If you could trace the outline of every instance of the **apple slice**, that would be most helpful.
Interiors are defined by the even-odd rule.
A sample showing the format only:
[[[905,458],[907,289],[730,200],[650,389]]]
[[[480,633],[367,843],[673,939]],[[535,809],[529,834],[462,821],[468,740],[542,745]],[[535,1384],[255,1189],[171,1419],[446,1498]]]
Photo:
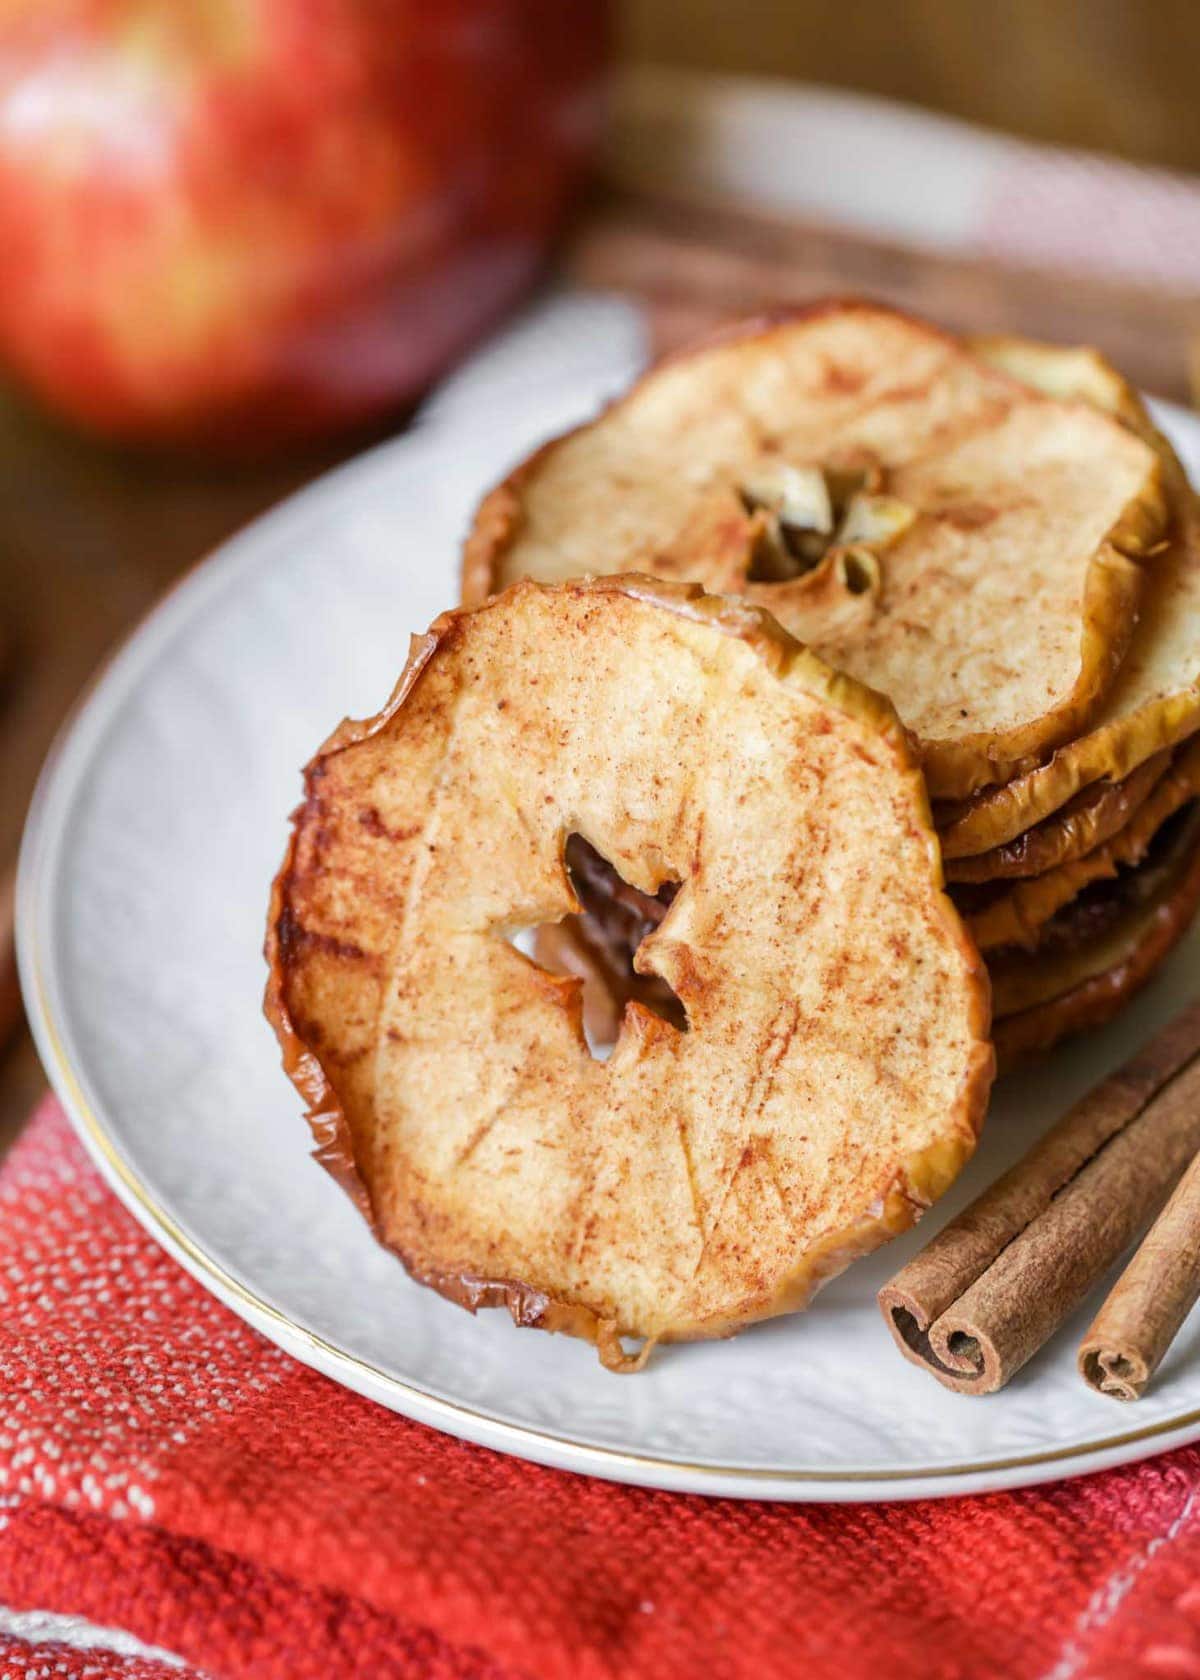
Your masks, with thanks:
[[[446,613],[418,643],[388,707],[369,723],[343,725],[314,759],[270,908],[268,1012],[318,1138],[317,1156],[351,1187],[376,1230],[418,1279],[467,1306],[507,1305],[516,1322],[589,1337],[612,1369],[636,1369],[656,1341],[717,1336],[804,1304],[820,1283],[912,1222],[948,1185],[973,1149],[993,1073],[986,975],[945,892],[923,782],[892,706],[799,647],[765,612],[684,586],[617,578],[549,587],[523,582],[480,608]],[[687,1016],[681,1027],[630,1001],[610,1060],[594,1060],[583,1035],[580,980],[550,975],[512,946],[515,931],[578,913],[563,854],[578,833],[640,893],[680,884],[637,964],[668,983]]]

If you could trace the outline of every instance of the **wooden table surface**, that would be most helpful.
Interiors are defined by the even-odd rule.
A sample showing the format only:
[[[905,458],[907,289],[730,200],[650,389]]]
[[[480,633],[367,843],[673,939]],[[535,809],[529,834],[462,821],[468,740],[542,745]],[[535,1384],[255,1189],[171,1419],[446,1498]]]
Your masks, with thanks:
[[[3,875],[13,859],[36,774],[63,716],[96,667],[166,586],[244,522],[369,440],[347,440],[301,459],[243,468],[132,456],[71,434],[12,396],[0,395],[0,787],[0,1018],[3,1013]],[[1200,297],[1165,297],[1131,286],[1014,272],[914,252],[838,232],[610,194],[584,218],[565,257],[567,277],[581,283],[627,291],[646,305],[658,345],[665,348],[721,317],[844,290],[868,291],[967,330],[1006,330],[1095,342],[1147,389],[1183,400],[1190,394],[1189,361],[1200,320]],[[28,1033],[18,1028],[0,1051],[0,1151],[12,1137],[45,1085]]]
[[[1140,5],[1124,0],[1009,0],[1002,4],[973,4],[968,0],[859,0],[851,15],[841,0],[661,0],[618,0],[623,55],[634,62],[822,83],[906,101],[1035,140],[1102,151],[1147,163],[1200,172],[1200,118],[1196,98],[1196,66],[1200,53],[1200,10],[1192,0],[1156,0]]]
[[[10,394],[0,394],[0,788],[0,879],[15,858],[24,816],[40,765],[63,718],[96,668],[167,585],[235,529],[354,448],[347,443],[298,460],[241,469],[132,456],[70,433]],[[0,1151],[6,1146],[46,1085],[31,1040],[23,1027],[9,1034],[0,1055]]]

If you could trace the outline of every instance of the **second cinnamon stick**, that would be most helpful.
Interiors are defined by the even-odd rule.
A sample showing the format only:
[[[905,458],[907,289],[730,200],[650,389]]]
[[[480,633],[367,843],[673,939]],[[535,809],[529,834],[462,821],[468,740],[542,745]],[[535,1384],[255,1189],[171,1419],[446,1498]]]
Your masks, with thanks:
[[[1187,1169],[1168,1202],[1101,1309],[1079,1349],[1078,1364],[1085,1381],[1097,1391],[1125,1401],[1139,1398],[1200,1293],[1200,1154]]]
[[[880,1292],[880,1305],[900,1349],[954,1391],[981,1395],[999,1389],[1035,1353],[1139,1232],[1200,1145],[1200,1003],[1185,1011],[1134,1059],[1087,1095],[1012,1169],[962,1213]]]

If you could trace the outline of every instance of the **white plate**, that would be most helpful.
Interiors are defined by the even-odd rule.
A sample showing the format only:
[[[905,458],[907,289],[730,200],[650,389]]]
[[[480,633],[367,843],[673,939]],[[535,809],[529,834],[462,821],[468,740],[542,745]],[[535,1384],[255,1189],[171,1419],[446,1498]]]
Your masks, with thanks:
[[[1200,988],[1200,940],[1190,938],[1118,1026],[999,1089],[976,1162],[921,1229],[833,1283],[808,1315],[770,1324],[728,1343],[662,1349],[640,1377],[608,1375],[587,1344],[518,1330],[496,1311],[476,1319],[414,1284],[373,1241],[347,1199],[309,1159],[297,1101],[260,1013],[264,906],[299,789],[297,769],[340,716],[370,713],[385,698],[414,632],[456,597],[456,547],[475,496],[526,444],[588,410],[626,375],[640,353],[636,325],[622,308],[572,298],[538,312],[441,398],[430,423],[322,481],[246,531],[189,577],[136,633],[79,710],[47,767],[26,832],[19,891],[21,962],[31,1019],[51,1077],[101,1170],[137,1217],[196,1277],[279,1345],[346,1385],[440,1429],[553,1465],[672,1489],[790,1499],[877,1499],[986,1490],[1096,1469],[1200,1436],[1200,1313],[1185,1327],[1147,1398],[1129,1410],[1087,1391],[1074,1372],[1073,1353],[1095,1298],[1000,1396],[955,1398],[895,1354],[873,1300],[879,1284],[1090,1084]],[[1162,416],[1193,468],[1200,464],[1200,422],[1175,410]]]

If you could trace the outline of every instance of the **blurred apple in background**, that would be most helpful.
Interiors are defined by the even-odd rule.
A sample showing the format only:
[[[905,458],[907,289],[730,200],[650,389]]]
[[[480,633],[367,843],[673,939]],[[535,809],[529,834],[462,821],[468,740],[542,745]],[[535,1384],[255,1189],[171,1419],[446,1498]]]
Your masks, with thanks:
[[[0,0],[0,356],[45,402],[92,428],[125,439],[259,449],[362,420],[415,395],[517,296],[536,273],[598,131],[605,41],[605,0]]]

